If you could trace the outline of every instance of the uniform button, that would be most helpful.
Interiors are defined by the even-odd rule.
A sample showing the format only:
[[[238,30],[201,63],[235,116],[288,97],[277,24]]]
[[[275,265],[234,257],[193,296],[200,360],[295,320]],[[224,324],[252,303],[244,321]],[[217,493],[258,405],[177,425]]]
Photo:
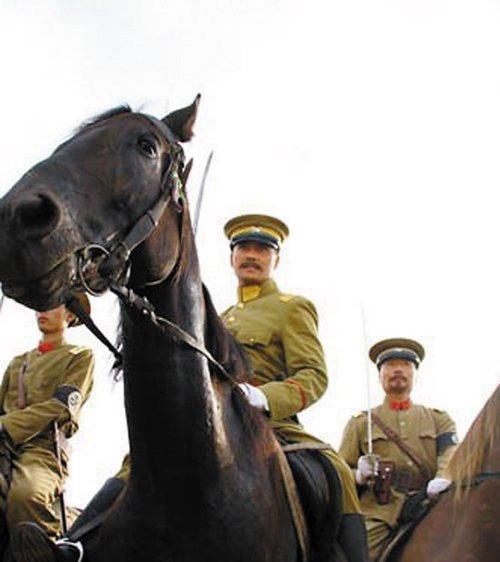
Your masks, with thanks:
[[[250,342],[253,343],[255,342],[255,338],[251,337],[253,338],[250,338]]]
[[[237,304],[237,308],[241,308],[240,309],[244,308],[244,304],[240,302],[240,303]]]
[[[401,421],[400,424],[401,426],[405,426],[405,422],[403,421]]]
[[[412,466],[413,462],[412,464],[412,461],[407,461],[407,465],[410,466]]]
[[[227,318],[227,322],[233,322],[235,321],[235,317],[233,316],[231,316]]]

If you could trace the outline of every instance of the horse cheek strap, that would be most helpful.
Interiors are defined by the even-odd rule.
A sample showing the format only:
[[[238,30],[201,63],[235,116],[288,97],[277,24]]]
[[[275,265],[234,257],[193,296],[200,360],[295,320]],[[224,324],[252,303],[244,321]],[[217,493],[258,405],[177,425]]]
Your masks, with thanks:
[[[180,213],[183,209],[185,195],[184,190],[183,184],[181,180],[177,171],[175,170],[171,176],[171,185],[170,187],[171,197],[175,206],[176,211]]]
[[[182,211],[182,185],[175,166],[171,173],[167,171],[167,189],[163,189],[157,202],[145,213],[139,219],[127,235],[118,245],[113,251],[105,263],[101,266],[100,271],[101,275],[116,280],[121,274],[125,264],[127,263],[132,251],[148,237],[158,224],[163,214],[171,201],[173,201],[178,211]]]

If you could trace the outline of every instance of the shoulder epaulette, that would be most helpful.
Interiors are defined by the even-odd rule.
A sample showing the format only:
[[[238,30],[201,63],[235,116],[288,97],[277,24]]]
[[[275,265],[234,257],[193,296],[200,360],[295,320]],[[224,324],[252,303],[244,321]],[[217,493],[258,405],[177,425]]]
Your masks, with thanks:
[[[296,298],[296,295],[290,294],[280,294],[279,296],[279,300],[285,303],[289,302],[290,301],[295,298]]]
[[[92,353],[92,350],[89,348],[85,346],[72,345],[70,349],[69,348],[69,353],[73,355],[76,355],[83,352],[88,352]]]
[[[435,412],[440,414],[445,413],[445,411],[441,409],[435,408],[431,408],[431,410]]]

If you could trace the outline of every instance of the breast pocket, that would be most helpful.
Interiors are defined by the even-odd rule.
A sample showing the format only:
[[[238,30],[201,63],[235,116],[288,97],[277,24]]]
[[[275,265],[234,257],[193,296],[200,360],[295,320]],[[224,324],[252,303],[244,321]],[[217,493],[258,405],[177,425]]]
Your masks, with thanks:
[[[42,376],[42,374],[37,372],[31,372],[26,374],[25,383],[25,390],[30,402],[39,402],[47,400],[51,397],[54,391],[55,381],[47,376]]]
[[[268,330],[247,330],[239,332],[237,338],[238,342],[246,346],[250,346],[254,347],[261,346],[267,346],[271,342],[272,336],[272,331]]]
[[[386,459],[390,458],[390,442],[387,436],[381,429],[376,426],[372,427],[372,437],[373,453],[380,456],[382,459]],[[364,440],[364,449],[365,455],[369,450],[369,445],[368,436],[366,436]]]
[[[437,456],[437,435],[435,427],[429,425],[421,428],[418,432],[418,439],[420,446],[425,452],[426,458],[434,460]]]
[[[419,432],[419,437],[422,439],[429,439],[435,441],[437,438],[437,436],[435,428],[429,428],[431,427],[427,428],[421,428]]]
[[[32,385],[26,388],[26,396],[29,404],[33,404],[46,401],[50,398],[50,394],[49,389],[47,385]]]

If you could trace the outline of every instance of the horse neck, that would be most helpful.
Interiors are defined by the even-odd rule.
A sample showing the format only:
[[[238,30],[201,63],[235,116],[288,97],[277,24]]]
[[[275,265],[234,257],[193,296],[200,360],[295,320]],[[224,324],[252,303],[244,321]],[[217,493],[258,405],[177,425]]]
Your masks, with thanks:
[[[219,412],[218,401],[211,379],[207,361],[202,355],[164,333],[122,305],[122,316],[125,398],[132,463],[132,481],[136,479],[153,481],[155,494],[162,488],[197,482],[201,485],[217,475],[228,453],[229,447]],[[144,295],[154,306],[157,314],[174,322],[202,342],[205,326],[205,308],[196,254],[193,250],[187,273],[175,284],[167,280],[144,291]]]

